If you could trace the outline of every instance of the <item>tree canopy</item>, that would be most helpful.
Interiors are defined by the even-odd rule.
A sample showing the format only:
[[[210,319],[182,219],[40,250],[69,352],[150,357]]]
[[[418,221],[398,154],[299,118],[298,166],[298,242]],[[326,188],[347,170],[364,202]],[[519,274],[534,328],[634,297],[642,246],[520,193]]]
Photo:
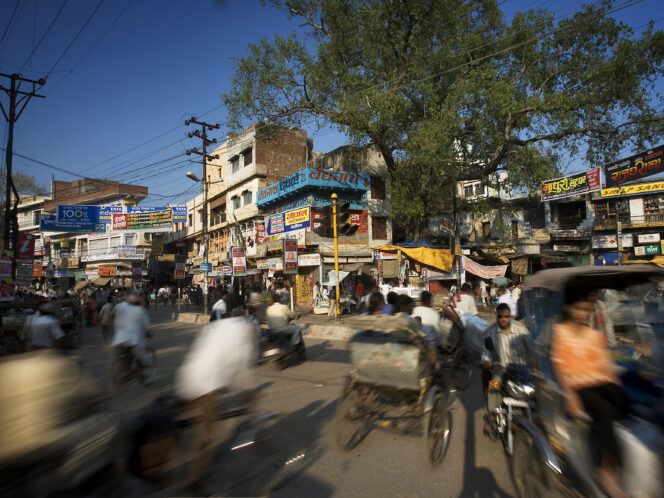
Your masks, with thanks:
[[[314,122],[336,127],[358,144],[373,143],[379,148],[393,177],[393,211],[419,224],[436,211],[441,196],[458,180],[491,180],[499,170],[508,172],[511,186],[531,188],[561,171],[560,156],[584,153],[589,166],[613,160],[626,148],[641,150],[664,137],[661,97],[654,88],[661,75],[664,52],[664,33],[647,23],[639,34],[609,15],[635,2],[602,0],[580,7],[569,17],[557,18],[553,12],[541,9],[516,14],[508,22],[494,0],[272,0],[287,15],[301,20],[300,30],[287,37],[276,36],[248,46],[245,56],[236,59],[231,91],[223,96],[233,129],[256,119],[286,126],[300,126]]]

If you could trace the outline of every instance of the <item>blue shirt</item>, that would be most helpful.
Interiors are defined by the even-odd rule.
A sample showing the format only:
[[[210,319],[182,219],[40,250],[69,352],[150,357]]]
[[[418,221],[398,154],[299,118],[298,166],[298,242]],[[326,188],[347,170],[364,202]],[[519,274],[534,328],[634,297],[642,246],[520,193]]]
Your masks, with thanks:
[[[381,311],[381,314],[388,315],[393,315],[394,313],[394,307],[393,305],[388,303],[384,305]]]

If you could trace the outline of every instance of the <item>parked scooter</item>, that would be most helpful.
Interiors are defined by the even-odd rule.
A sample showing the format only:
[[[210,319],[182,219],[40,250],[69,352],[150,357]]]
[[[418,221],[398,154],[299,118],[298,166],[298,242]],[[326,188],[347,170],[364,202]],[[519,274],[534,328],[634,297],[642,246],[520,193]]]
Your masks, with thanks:
[[[523,417],[532,422],[532,414],[534,406],[535,390],[530,378],[528,368],[523,366],[511,365],[504,367],[498,363],[496,351],[491,337],[486,337],[485,346],[492,358],[483,358],[483,363],[490,362],[492,375],[488,388],[488,397],[501,396],[501,405],[489,413],[490,436],[501,439],[507,456],[513,456],[514,440],[514,422],[517,417]]]

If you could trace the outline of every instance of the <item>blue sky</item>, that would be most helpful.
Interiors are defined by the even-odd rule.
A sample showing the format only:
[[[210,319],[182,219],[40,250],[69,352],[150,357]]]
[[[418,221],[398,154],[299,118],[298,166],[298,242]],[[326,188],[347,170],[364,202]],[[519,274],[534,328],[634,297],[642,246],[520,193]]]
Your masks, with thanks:
[[[187,139],[183,120],[193,114],[209,122],[219,122],[223,126],[214,137],[225,137],[224,123],[226,119],[220,96],[229,89],[232,71],[232,57],[242,56],[248,44],[296,29],[298,24],[271,7],[262,7],[259,0],[105,0],[69,50],[64,52],[101,0],[20,0],[14,20],[0,46],[0,72],[7,74],[19,71],[26,77],[37,79],[46,75],[62,55],[41,91],[46,99],[32,99],[15,127],[15,152],[81,175],[149,185],[151,194],[148,203],[181,202],[196,195],[197,185],[183,177],[187,169],[198,171],[200,166],[183,162],[187,157],[177,157],[152,168],[149,164],[180,155],[185,149],[199,145],[196,139]],[[644,0],[614,15],[634,28],[662,16],[661,0]],[[501,6],[508,16],[514,11],[542,7],[567,15],[578,8],[578,3],[570,0],[504,0]],[[52,174],[57,180],[72,180],[78,178],[15,156],[14,169],[37,176],[42,184],[49,185]],[[317,151],[328,151],[346,143],[345,138],[332,130],[308,130]],[[0,38],[18,0],[0,0]],[[34,50],[64,1],[65,5],[42,43]],[[6,141],[6,123],[0,122],[2,148]],[[5,94],[0,94],[4,106],[7,101]]]

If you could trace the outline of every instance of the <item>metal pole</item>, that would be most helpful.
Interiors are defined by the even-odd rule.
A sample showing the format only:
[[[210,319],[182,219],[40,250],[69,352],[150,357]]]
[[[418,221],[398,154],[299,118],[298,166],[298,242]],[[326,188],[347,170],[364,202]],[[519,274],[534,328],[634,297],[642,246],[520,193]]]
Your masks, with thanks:
[[[202,143],[202,150],[203,176],[202,180],[203,184],[203,217],[202,240],[205,245],[204,248],[204,259],[206,270],[208,266],[208,256],[209,250],[207,238],[207,227],[208,223],[207,208],[208,199],[207,178],[207,160],[206,149],[207,143],[206,130],[206,126],[202,125],[202,134],[203,138]],[[208,273],[204,271],[204,314],[208,315],[209,302]]]
[[[7,117],[8,125],[8,136],[5,151],[6,156],[5,160],[6,164],[6,189],[5,212],[4,241],[5,249],[10,248],[10,229],[12,221],[10,222],[11,212],[11,194],[12,172],[13,145],[14,127],[16,108],[16,82],[18,75],[14,73],[11,77],[10,95],[9,112]]]
[[[338,252],[338,245],[337,222],[336,213],[337,215],[337,194],[333,193],[331,196],[332,204],[332,224],[333,228],[334,248],[334,262],[336,277],[336,313],[337,317],[340,316],[340,290]]]

